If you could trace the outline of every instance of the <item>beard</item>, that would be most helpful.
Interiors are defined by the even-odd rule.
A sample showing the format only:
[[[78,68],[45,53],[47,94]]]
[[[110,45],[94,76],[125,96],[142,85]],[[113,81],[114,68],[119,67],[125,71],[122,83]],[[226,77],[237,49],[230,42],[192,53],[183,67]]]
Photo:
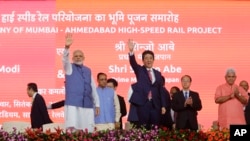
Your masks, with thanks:
[[[81,65],[83,65],[83,61],[75,61],[74,64]]]

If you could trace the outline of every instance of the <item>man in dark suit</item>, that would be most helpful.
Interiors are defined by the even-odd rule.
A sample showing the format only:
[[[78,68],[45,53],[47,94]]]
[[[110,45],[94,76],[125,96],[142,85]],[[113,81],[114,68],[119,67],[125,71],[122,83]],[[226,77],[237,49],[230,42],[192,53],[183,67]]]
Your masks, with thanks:
[[[168,91],[165,86],[165,79],[162,75],[162,81],[163,79],[162,83],[163,89],[163,94],[164,92],[166,99],[165,97],[166,103],[166,110],[165,114],[162,114],[161,117],[161,121],[160,125],[163,127],[167,127],[168,129],[172,129],[173,123],[171,116],[171,104],[170,95]]]
[[[120,107],[120,111],[121,115],[120,119],[119,123],[120,121],[120,128],[118,129],[123,129],[122,117],[126,116],[127,113],[125,101],[123,97],[117,94],[119,102]],[[115,91],[116,92],[118,85],[118,83],[115,79],[111,78],[107,80],[107,86],[113,88]]]
[[[134,53],[135,43],[130,38],[128,42],[129,54],[129,61],[132,68],[133,69],[137,79],[137,85],[133,88],[133,92],[130,99],[130,103],[131,103],[137,106],[136,107],[137,112],[139,121],[138,122],[140,126],[144,126],[146,129],[150,129],[153,125],[158,125],[160,124],[160,120],[161,114],[165,114],[166,110],[166,105],[165,96],[163,92],[161,73],[158,71],[152,68],[153,66],[154,58],[154,54],[153,52],[149,50],[145,50],[142,54],[142,56],[143,66],[137,64]]]
[[[176,126],[175,126],[177,114],[177,112],[175,112],[172,108],[172,106],[170,110],[170,111],[173,124],[172,125],[172,129],[175,129]],[[171,101],[172,101],[174,94],[175,94],[180,91],[179,87],[175,86],[172,86],[170,89],[170,93]]]
[[[250,125],[250,94],[248,91],[249,87],[248,82],[244,80],[242,80],[239,85],[240,86],[245,90],[247,90],[245,91],[249,93],[248,94],[249,97],[247,105],[246,104],[244,112],[245,116],[246,124]]]
[[[137,113],[137,111],[136,107],[137,107],[134,103],[130,103],[128,115],[127,121],[129,121],[132,127],[137,128],[139,127],[138,121],[139,121]],[[128,93],[128,100],[130,101],[131,96],[133,92],[133,89],[136,87],[137,83],[133,83],[129,88]]]
[[[27,93],[30,98],[31,96],[33,100],[32,104],[30,117],[31,119],[31,127],[34,128],[42,128],[43,124],[52,123],[52,121],[49,116],[45,102],[45,101],[41,95],[39,94],[38,93],[38,89],[36,83],[28,83],[27,88]]]
[[[184,88],[180,91],[173,95],[172,104],[172,108],[176,113],[177,111],[176,124],[176,129],[185,129],[198,130],[198,123],[197,118],[198,112],[196,111],[200,111],[202,108],[201,100],[198,93],[190,90],[190,88],[192,80],[190,76],[188,75],[184,75],[181,79],[182,88]]]

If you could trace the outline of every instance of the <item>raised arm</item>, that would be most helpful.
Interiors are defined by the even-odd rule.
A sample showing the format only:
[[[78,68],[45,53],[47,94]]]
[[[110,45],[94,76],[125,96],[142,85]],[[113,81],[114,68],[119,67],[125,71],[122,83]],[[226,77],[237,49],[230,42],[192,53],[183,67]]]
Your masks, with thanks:
[[[131,39],[128,40],[129,55],[129,61],[131,66],[135,73],[137,73],[138,67],[141,67],[139,66],[141,65],[137,64],[134,54],[135,43],[133,43],[135,42]]]
[[[73,42],[72,34],[68,33],[67,35],[66,33],[65,40],[65,49],[63,53],[63,59],[62,57],[63,67],[66,75],[71,75],[72,73],[72,68],[69,57],[69,49]]]

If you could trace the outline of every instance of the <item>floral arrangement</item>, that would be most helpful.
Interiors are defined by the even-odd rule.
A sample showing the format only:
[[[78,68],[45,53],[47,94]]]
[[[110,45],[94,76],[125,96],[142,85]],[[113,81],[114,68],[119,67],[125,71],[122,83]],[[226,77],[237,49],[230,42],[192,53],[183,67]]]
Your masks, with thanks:
[[[25,138],[24,133],[17,132],[15,127],[14,129],[13,127],[13,131],[9,133],[10,132],[3,131],[1,128],[0,133],[0,141],[27,141],[26,136]]]
[[[209,141],[229,141],[230,139],[230,130],[226,128],[222,128],[222,130],[219,125],[218,121],[213,121],[213,123],[210,131],[209,129],[206,133],[207,139]]]
[[[218,129],[214,130],[214,129],[211,130],[206,132],[207,136],[208,139],[206,140],[211,141],[229,141],[230,137],[230,133],[229,129],[224,128],[220,130]]]
[[[207,140],[207,136],[206,136],[207,134],[201,130],[200,131],[186,130],[170,130],[166,128],[163,128],[159,130],[159,136],[160,140],[165,141],[165,140],[170,141],[205,141]]]
[[[0,141],[35,141],[33,140],[40,141],[167,141],[165,140],[172,141],[228,141],[230,133],[228,129],[218,130],[213,129],[206,132],[202,131],[203,130],[198,131],[184,130],[170,130],[167,128],[161,128],[155,127],[151,130],[133,128],[129,130],[113,130],[97,131],[90,133],[86,130],[77,131],[73,132],[69,130],[65,131],[59,128],[55,129],[55,132],[51,132],[51,130],[42,131],[41,129],[33,129],[27,128],[24,133],[17,132],[14,127],[12,132],[6,132],[0,129]]]

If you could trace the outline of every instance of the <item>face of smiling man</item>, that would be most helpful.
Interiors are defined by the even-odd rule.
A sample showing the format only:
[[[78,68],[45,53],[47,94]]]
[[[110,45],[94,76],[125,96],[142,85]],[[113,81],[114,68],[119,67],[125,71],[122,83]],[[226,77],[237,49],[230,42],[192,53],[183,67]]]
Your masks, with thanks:
[[[143,59],[143,63],[146,68],[152,68],[153,66],[154,61],[154,57],[150,54],[145,54],[144,58]]]

